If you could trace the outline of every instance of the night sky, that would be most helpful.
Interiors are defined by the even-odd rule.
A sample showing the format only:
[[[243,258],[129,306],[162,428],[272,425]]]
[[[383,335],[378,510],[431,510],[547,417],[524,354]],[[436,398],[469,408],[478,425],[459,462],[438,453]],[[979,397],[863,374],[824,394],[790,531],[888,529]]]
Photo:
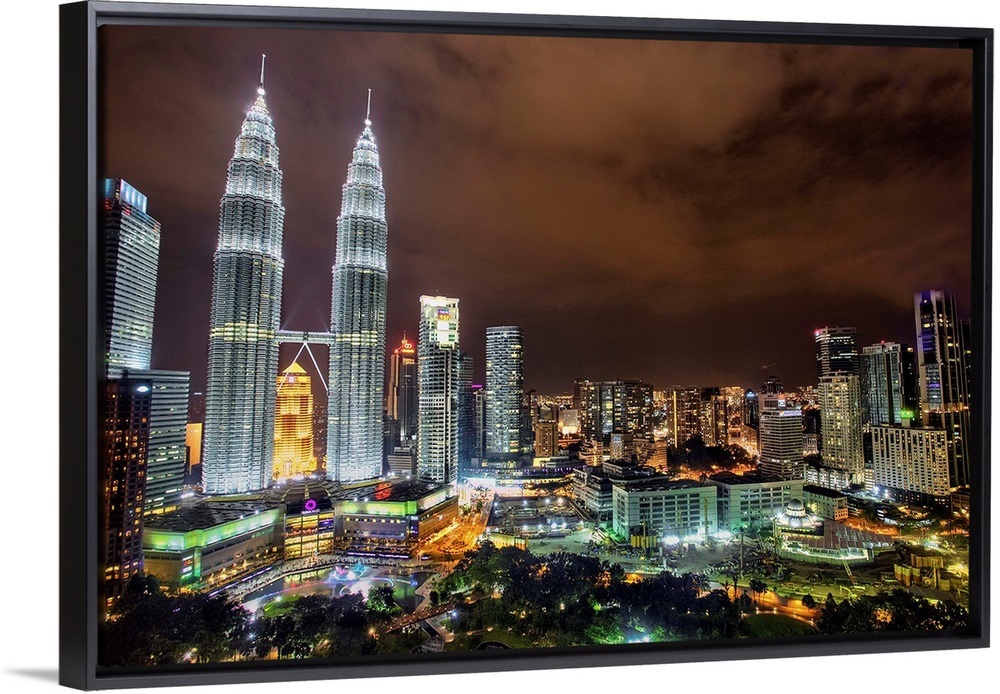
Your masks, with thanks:
[[[882,340],[914,343],[913,292],[930,288],[953,290],[967,318],[971,299],[971,51],[955,50],[205,28],[103,27],[103,175],[123,177],[149,197],[149,213],[163,224],[152,367],[192,371],[192,389],[204,390],[213,262],[227,165],[243,118],[256,95],[261,53],[267,53],[265,87],[280,150],[285,214],[282,329],[328,330],[337,217],[350,154],[363,127],[367,89],[373,89],[371,117],[383,167],[389,234],[388,349],[416,333],[420,294],[441,294],[460,298],[462,347],[475,358],[477,382],[484,378],[485,327],[518,324],[525,332],[526,388],[567,393],[574,378],[642,378],[658,388],[673,384],[758,387],[772,373],[790,387],[815,383],[813,329],[827,325],[855,325],[862,346]],[[284,347],[283,367],[299,347]]]

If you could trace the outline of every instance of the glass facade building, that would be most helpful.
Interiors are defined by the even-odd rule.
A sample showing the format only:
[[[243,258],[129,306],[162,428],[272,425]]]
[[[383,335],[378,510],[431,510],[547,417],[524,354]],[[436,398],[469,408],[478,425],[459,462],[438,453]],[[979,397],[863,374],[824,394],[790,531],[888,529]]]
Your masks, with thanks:
[[[969,443],[970,425],[970,396],[969,383],[970,355],[966,340],[970,335],[967,324],[960,321],[954,296],[948,292],[933,290],[915,294],[915,317],[917,341],[917,356],[922,420],[924,424],[945,430],[947,440],[950,482],[952,489],[968,486],[971,480]]]
[[[524,394],[523,331],[517,326],[498,326],[486,328],[486,412],[486,455],[488,459],[505,460],[516,460],[523,451],[521,444]]]
[[[399,422],[401,444],[409,446],[416,439],[417,417],[417,386],[416,347],[404,336],[401,343],[393,352],[390,359],[390,369],[387,399],[387,415]]]
[[[341,212],[337,220],[336,260],[333,269],[331,332],[334,336],[330,348],[327,447],[327,476],[330,480],[345,483],[377,478],[381,475],[383,458],[383,423],[387,290],[387,226],[385,216],[385,198],[378,152],[370,120],[366,117],[364,129],[355,146],[342,193]]]
[[[904,418],[911,419],[915,416],[918,405],[915,356],[913,348],[906,345],[884,342],[863,348],[861,357],[862,387],[865,421],[873,425],[885,424],[900,425]]]
[[[105,179],[104,201],[106,334],[105,341],[107,375],[113,377],[121,376],[124,369],[150,369],[161,228],[160,223],[147,214],[147,197],[121,178]]]
[[[421,479],[440,484],[454,484],[457,479],[459,447],[459,310],[459,299],[440,296],[421,296],[418,344],[418,443],[417,472]]]
[[[285,209],[282,204],[282,178],[274,128],[261,85],[256,100],[243,121],[229,166],[225,193],[220,204],[219,242],[214,258],[203,456],[203,484],[206,494],[238,493],[262,489],[271,483],[278,351],[277,331],[279,327],[283,271],[282,240]]]

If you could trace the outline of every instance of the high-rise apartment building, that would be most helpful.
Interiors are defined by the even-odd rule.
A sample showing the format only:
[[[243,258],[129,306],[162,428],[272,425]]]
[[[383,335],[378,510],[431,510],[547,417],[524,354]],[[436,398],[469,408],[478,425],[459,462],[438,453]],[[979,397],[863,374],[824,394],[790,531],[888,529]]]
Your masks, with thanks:
[[[537,458],[552,457],[559,454],[559,431],[558,422],[553,420],[541,420],[535,425],[534,432],[534,456]]]
[[[667,389],[669,422],[673,440],[675,446],[681,446],[692,437],[701,433],[701,389],[695,386],[672,386]]]
[[[106,365],[108,376],[120,376],[124,369],[150,369],[161,225],[147,213],[147,197],[121,178],[110,178],[105,180],[104,194]]]
[[[441,484],[454,484],[457,478],[459,435],[459,395],[457,386],[459,378],[459,299],[440,296],[421,296],[419,331],[417,349],[418,403],[418,440],[417,473],[420,478]]]
[[[355,146],[343,190],[341,212],[337,222],[336,260],[334,265],[331,328],[333,339],[330,349],[327,448],[327,478],[343,483],[376,478],[381,475],[383,456],[383,424],[387,291],[387,227],[385,215],[385,198],[379,154],[368,116],[364,128]]]
[[[417,425],[417,364],[416,347],[404,336],[400,345],[393,350],[390,360],[389,379],[387,397],[387,415],[399,422],[401,445],[409,445],[415,441]]]
[[[261,84],[256,100],[245,117],[229,165],[225,192],[221,201],[219,239],[214,259],[203,458],[203,487],[208,494],[236,493],[262,489],[271,483],[276,382],[278,367],[278,341],[283,271],[282,240],[285,209],[282,204],[282,179],[273,123]]]
[[[898,500],[926,505],[944,505],[951,492],[947,436],[944,430],[936,428],[909,427],[908,422],[900,426],[881,425],[872,427],[874,457],[873,484],[882,492]]]
[[[784,480],[802,480],[804,475],[803,460],[803,441],[802,410],[788,402],[783,395],[775,402],[768,401],[768,406],[762,407],[759,413],[759,468],[762,474],[772,478]]]
[[[486,328],[486,457],[491,460],[502,461],[516,460],[522,452],[522,429],[524,425],[524,348],[523,331],[517,326],[498,326]]]
[[[275,428],[274,433],[274,458],[271,475],[277,480],[310,473],[316,470],[316,459],[314,454],[313,409],[312,379],[297,362],[293,363],[278,376],[277,385]]]
[[[844,373],[820,377],[819,390],[820,396],[822,448],[822,460],[825,465],[847,472],[854,484],[865,484],[865,467],[863,454],[861,396],[860,379],[857,374]]]
[[[702,388],[699,416],[699,430],[705,444],[709,446],[726,446],[729,442],[729,410],[727,397],[721,394],[718,387]]]
[[[629,435],[636,442],[651,440],[653,403],[652,386],[639,380],[605,381],[592,381],[581,379],[574,383],[574,407],[580,414],[580,433],[583,437],[603,441],[613,432]],[[695,388],[696,394],[694,412],[694,418],[697,423],[701,391]]]
[[[933,290],[915,294],[915,317],[917,340],[916,352],[919,378],[921,417],[923,423],[945,431],[948,450],[950,485],[952,489],[968,486],[971,479],[969,440],[970,428],[969,347],[966,343],[969,331],[959,317],[954,295],[943,291]]]
[[[108,603],[120,597],[128,580],[143,571],[142,540],[144,498],[152,388],[148,379],[133,379],[128,375],[120,377],[111,377],[107,380],[104,419],[104,441],[102,479],[104,505],[102,526],[105,536],[105,591]]]

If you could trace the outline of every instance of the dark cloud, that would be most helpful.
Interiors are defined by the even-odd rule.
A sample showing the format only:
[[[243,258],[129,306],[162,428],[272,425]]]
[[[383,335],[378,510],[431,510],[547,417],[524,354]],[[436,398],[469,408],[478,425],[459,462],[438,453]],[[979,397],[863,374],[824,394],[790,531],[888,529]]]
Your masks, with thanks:
[[[642,377],[656,384],[758,385],[768,363],[790,384],[812,379],[811,330],[825,324],[857,324],[862,341],[912,340],[912,292],[929,287],[954,289],[965,308],[970,300],[971,54],[961,50],[745,44],[241,29],[105,27],[102,32],[104,171],[127,178],[150,197],[150,212],[164,224],[154,360],[161,367],[191,369],[196,385],[204,382],[211,269],[226,168],[243,114],[254,96],[261,52],[267,54],[267,91],[281,152],[286,210],[284,327],[326,329],[340,192],[352,148],[361,130],[368,88],[373,89],[372,120],[383,163],[389,220],[389,344],[415,331],[419,295],[437,292],[461,298],[463,344],[475,357],[482,378],[485,326],[514,323],[525,327],[528,386],[565,391],[574,377]]]

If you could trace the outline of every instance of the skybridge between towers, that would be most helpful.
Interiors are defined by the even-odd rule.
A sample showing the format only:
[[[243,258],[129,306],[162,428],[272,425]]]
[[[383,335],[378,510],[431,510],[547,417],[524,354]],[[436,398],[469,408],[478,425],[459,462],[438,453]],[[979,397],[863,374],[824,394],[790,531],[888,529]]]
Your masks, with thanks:
[[[330,332],[300,331],[290,330],[279,330],[275,333],[277,344],[299,344],[300,348],[292,362],[296,362],[303,351],[307,352],[326,391],[329,392],[329,387],[322,375],[323,371],[319,366],[310,346],[312,344],[321,344],[331,347],[334,342],[334,334]],[[278,389],[280,391],[283,380]]]

